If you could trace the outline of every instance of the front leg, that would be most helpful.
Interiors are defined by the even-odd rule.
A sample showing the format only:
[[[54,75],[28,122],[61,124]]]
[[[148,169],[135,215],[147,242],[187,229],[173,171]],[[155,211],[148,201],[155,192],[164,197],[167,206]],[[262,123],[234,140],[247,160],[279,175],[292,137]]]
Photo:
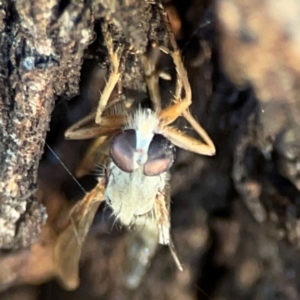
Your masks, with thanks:
[[[157,3],[161,15],[164,21],[165,26],[168,33],[169,40],[171,47],[171,51],[165,47],[160,47],[161,51],[171,56],[173,60],[176,69],[177,75],[177,79],[175,91],[174,103],[170,106],[166,108],[161,112],[159,116],[161,121],[165,126],[170,124],[175,121],[178,117],[182,115],[184,111],[187,111],[192,102],[192,96],[191,89],[187,73],[182,61],[181,54],[176,41],[172,28],[165,10],[161,4]],[[184,89],[184,96],[182,95],[183,91]]]
[[[163,71],[157,69],[157,65],[161,54],[160,50],[154,42],[151,47],[152,47],[147,54],[141,55],[141,60],[144,66],[145,79],[148,89],[149,94],[153,107],[155,111],[160,112],[161,110],[161,102],[162,104],[161,97],[159,87],[159,79],[172,80],[169,74]]]
[[[193,128],[199,135],[203,139],[201,140],[197,139],[188,135],[176,128],[168,126],[162,127],[162,131],[163,135],[171,141],[175,145],[186,150],[193,152],[198,154],[211,156],[215,155],[216,151],[214,144],[207,133],[202,127],[192,116],[189,111],[184,111],[183,115]]]
[[[124,45],[120,46],[115,50],[114,49],[113,40],[111,35],[108,29],[108,24],[105,22],[103,26],[103,31],[107,47],[110,60],[111,68],[111,72],[108,80],[100,98],[96,112],[95,123],[99,125],[101,124],[102,115],[106,107],[112,93],[121,76],[120,65],[120,61],[123,54]]]

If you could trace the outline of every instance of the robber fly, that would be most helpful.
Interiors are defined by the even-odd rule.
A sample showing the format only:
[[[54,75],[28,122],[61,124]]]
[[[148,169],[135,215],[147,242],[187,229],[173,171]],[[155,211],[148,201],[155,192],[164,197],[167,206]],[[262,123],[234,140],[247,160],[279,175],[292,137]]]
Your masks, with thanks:
[[[177,72],[177,80],[173,104],[161,110],[159,93],[153,92],[149,94],[155,110],[133,106],[124,111],[117,111],[113,114],[108,113],[112,105],[109,100],[114,89],[121,77],[120,63],[124,47],[120,45],[115,51],[111,36],[107,35],[106,40],[112,70],[99,102],[97,111],[70,127],[65,134],[66,139],[84,139],[102,136],[107,137],[109,158],[104,176],[98,179],[99,183],[74,209],[70,225],[61,235],[55,248],[54,255],[57,267],[57,276],[70,288],[75,288],[78,284],[78,263],[81,250],[80,246],[86,235],[101,201],[105,200],[112,210],[117,220],[127,227],[140,228],[146,227],[157,232],[155,244],[168,245],[178,268],[182,271],[182,266],[178,258],[170,235],[169,192],[169,170],[174,161],[175,153],[175,146],[203,155],[215,155],[215,146],[205,131],[190,113],[188,109],[191,103],[191,89],[185,69],[165,12],[161,6],[161,13],[165,21],[172,50],[160,46],[160,50],[172,56]],[[180,116],[184,117],[187,121],[200,136],[201,140],[196,139],[170,125]],[[145,55],[140,58],[144,63],[147,82],[155,91],[159,90],[157,78],[152,78],[158,74],[151,71],[149,58]],[[65,258],[66,248],[73,252],[74,256],[72,260]],[[133,281],[132,286],[137,285],[133,275]],[[114,105],[119,101],[113,101]],[[147,235],[147,229],[143,232]]]

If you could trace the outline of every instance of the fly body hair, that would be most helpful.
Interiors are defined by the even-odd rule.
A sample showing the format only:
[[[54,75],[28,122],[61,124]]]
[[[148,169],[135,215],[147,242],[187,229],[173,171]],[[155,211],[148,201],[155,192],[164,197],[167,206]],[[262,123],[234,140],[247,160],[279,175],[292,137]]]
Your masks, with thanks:
[[[139,132],[143,137],[154,133],[160,133],[159,130],[159,118],[158,113],[148,108],[145,108],[139,107],[132,115],[128,116],[127,124],[126,124],[124,129],[133,129]]]
[[[93,170],[91,171],[91,175],[96,176],[98,178],[105,178],[107,177],[107,173],[108,169],[106,165],[101,163],[97,163],[97,164]]]

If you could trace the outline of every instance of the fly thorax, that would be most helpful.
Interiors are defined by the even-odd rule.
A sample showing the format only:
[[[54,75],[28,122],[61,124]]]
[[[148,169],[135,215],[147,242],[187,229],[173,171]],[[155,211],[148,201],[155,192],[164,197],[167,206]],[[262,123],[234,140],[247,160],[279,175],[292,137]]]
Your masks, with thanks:
[[[130,225],[139,216],[149,213],[154,207],[156,196],[163,190],[166,183],[165,181],[166,177],[164,173],[157,176],[145,176],[143,172],[140,168],[131,173],[122,172],[112,161],[110,165],[111,170],[105,195],[108,204],[111,208],[115,216],[125,225]]]

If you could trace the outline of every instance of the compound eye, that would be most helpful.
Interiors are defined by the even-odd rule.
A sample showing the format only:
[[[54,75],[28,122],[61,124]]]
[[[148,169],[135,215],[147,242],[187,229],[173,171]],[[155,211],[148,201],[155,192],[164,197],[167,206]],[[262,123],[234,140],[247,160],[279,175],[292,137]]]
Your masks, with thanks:
[[[133,171],[134,169],[134,161],[133,159],[136,146],[136,135],[135,130],[131,129],[129,129],[120,133],[113,138],[110,144],[110,149],[109,149],[111,157],[116,166],[120,168],[123,171],[129,173]]]
[[[155,134],[150,144],[148,151],[148,159],[144,166],[144,174],[148,176],[155,176],[165,172],[172,166],[174,160],[175,154],[175,148],[173,144],[161,134]]]

